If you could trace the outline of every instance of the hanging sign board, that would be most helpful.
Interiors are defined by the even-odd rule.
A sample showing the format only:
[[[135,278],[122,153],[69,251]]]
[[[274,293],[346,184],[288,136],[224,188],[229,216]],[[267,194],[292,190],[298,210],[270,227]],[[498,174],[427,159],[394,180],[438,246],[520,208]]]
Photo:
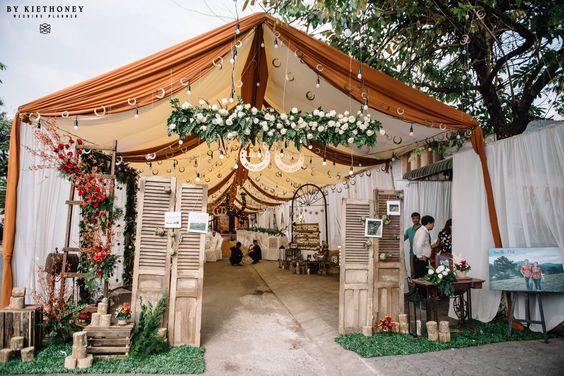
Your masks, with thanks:
[[[164,219],[165,221],[164,228],[181,228],[181,221],[182,215],[181,217],[181,212],[165,212]]]
[[[202,212],[188,212],[188,232],[199,233],[208,233],[208,223],[209,217],[208,213]]]

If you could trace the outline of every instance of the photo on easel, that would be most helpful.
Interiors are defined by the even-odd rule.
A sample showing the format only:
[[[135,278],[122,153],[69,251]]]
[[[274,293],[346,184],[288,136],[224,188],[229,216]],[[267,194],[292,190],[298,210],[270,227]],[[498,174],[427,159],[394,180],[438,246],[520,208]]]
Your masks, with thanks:
[[[381,219],[377,219],[367,218],[365,224],[365,236],[368,237],[374,237],[381,238],[383,233],[383,220]]]

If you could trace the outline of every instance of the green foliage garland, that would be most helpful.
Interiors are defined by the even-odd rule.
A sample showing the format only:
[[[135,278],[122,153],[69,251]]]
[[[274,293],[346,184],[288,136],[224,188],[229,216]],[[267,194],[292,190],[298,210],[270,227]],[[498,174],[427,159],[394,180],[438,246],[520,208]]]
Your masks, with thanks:
[[[293,143],[298,150],[302,144],[307,145],[313,142],[325,145],[337,146],[341,145],[372,146],[376,144],[378,132],[382,123],[359,111],[355,114],[350,114],[347,110],[342,114],[338,114],[334,111],[325,112],[320,108],[315,110],[311,113],[305,113],[293,107],[289,114],[284,113],[278,114],[271,108],[262,111],[248,104],[244,104],[239,97],[239,104],[230,111],[217,105],[210,105],[204,101],[200,101],[200,107],[193,106],[187,102],[181,105],[178,99],[171,99],[173,110],[167,121],[169,135],[177,134],[182,138],[191,135],[196,135],[210,143],[215,141],[237,139],[239,143],[243,145],[261,140],[269,146],[282,139],[286,145]]]
[[[133,358],[143,359],[150,355],[164,352],[168,347],[166,340],[157,334],[159,327],[160,329],[162,316],[166,309],[166,298],[164,293],[154,307],[149,302],[146,306],[141,299],[141,311],[138,324],[135,326],[130,354]]]

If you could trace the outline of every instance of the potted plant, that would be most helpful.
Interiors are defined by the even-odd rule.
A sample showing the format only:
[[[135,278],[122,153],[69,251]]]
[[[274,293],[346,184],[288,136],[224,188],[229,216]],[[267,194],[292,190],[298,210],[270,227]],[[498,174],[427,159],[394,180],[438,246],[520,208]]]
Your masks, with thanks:
[[[378,324],[377,329],[378,332],[387,333],[392,333],[396,327],[396,323],[392,321],[392,319],[391,315],[386,315],[383,319],[379,320]]]
[[[122,325],[122,326],[127,324],[127,320],[131,319],[131,307],[129,304],[125,303],[119,307],[115,312],[115,318],[118,319],[118,325]]]
[[[456,277],[458,279],[462,279],[466,278],[467,273],[471,268],[467,261],[466,260],[462,260],[459,262],[455,262],[454,265]]]
[[[440,265],[436,268],[433,268],[429,262],[428,269],[428,274],[423,278],[426,280],[436,285],[440,293],[445,296],[450,296],[454,295],[454,285],[453,285],[455,278],[453,271],[449,268],[444,265]]]

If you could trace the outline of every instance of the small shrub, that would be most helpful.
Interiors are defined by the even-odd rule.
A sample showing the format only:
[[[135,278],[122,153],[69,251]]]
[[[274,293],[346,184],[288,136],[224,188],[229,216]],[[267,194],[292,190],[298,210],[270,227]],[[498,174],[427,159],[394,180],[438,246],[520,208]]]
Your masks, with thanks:
[[[132,344],[129,355],[135,358],[141,359],[153,354],[161,353],[167,350],[168,345],[165,339],[157,334],[161,324],[161,319],[166,307],[166,298],[164,294],[154,307],[148,302],[146,306],[141,299],[141,311],[138,324],[135,327],[133,335]]]

